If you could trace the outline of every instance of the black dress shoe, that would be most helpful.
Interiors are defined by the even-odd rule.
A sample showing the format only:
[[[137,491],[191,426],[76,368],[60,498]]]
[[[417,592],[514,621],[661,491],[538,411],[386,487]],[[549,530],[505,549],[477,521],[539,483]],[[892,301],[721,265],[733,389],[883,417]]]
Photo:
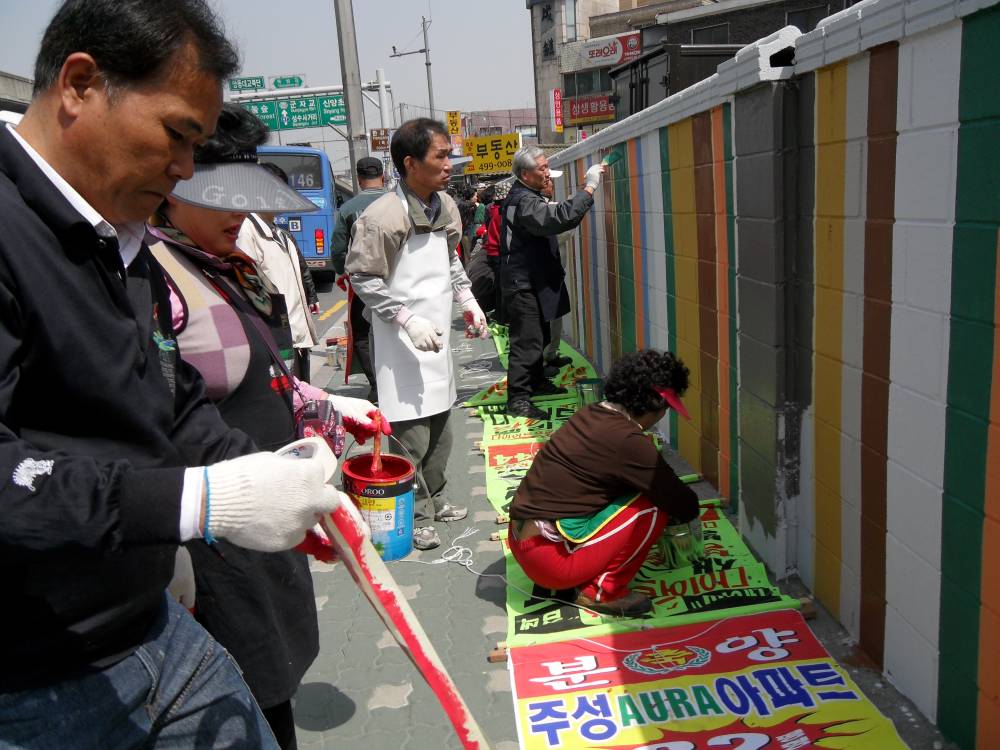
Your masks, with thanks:
[[[560,373],[560,369],[554,365],[546,364],[543,368],[543,374],[545,378],[550,379],[557,377]]]
[[[561,355],[557,355],[546,362],[547,365],[551,365],[560,368],[572,364],[573,360],[569,357]]]
[[[518,398],[507,403],[506,414],[517,417],[523,417],[538,420],[546,420],[550,417],[546,413],[535,406],[527,398]]]
[[[566,395],[568,392],[566,388],[557,386],[547,380],[545,380],[540,383],[533,386],[532,389],[532,397],[556,395]]]

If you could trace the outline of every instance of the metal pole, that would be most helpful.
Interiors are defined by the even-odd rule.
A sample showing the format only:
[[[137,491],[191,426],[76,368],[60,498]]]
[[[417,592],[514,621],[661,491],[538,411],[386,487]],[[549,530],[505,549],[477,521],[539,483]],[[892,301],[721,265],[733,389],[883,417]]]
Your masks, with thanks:
[[[355,165],[358,159],[369,154],[362,96],[362,89],[353,12],[352,0],[333,0],[337,24],[339,48],[347,122],[348,146],[350,162],[350,172],[355,193],[359,191]]]
[[[427,32],[428,23],[425,17],[422,16],[422,22],[427,79],[429,108],[430,112],[429,116],[434,119],[434,103],[432,79],[430,53]]]
[[[384,74],[384,70],[380,68],[376,68],[376,81],[378,85],[378,98],[381,121],[381,128],[391,128],[392,113],[389,105]]]
[[[404,103],[401,102],[399,105],[399,126],[405,121],[404,114]]]

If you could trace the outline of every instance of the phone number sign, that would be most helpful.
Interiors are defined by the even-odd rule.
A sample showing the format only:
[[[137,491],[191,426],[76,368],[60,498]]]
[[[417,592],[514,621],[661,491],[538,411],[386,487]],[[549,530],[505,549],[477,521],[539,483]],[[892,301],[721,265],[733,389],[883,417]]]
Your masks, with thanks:
[[[465,174],[488,174],[509,173],[512,168],[513,156],[521,146],[521,134],[516,132],[491,136],[469,137],[464,140],[463,149],[464,155],[472,157],[472,161],[465,168]]]

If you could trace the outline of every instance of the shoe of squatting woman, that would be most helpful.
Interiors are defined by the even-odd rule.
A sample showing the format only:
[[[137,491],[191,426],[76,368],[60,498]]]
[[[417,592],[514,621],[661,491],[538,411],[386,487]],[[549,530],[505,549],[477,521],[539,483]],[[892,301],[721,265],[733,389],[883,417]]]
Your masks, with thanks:
[[[303,399],[330,399],[359,441],[374,434],[376,408],[367,401],[330,395],[290,376],[283,358],[293,356],[283,297],[235,244],[247,210],[308,209],[300,197],[256,164],[256,147],[266,139],[266,128],[248,111],[228,104],[220,117],[215,135],[196,151],[195,178],[180,184],[161,206],[146,239],[164,270],[171,293],[174,330],[184,360],[201,372],[209,399],[215,402],[225,422],[246,432],[261,449],[274,450],[297,438],[295,411]],[[212,546],[199,539],[188,544],[196,586],[195,616],[234,657],[282,748],[295,748],[296,740],[290,700],[318,651],[318,625],[308,557],[299,551],[268,553],[247,550],[218,539]],[[246,194],[255,195],[259,204],[247,205]]]
[[[582,408],[557,430],[537,455],[511,503],[509,544],[515,558],[534,583],[553,590],[579,589],[574,602],[602,614],[635,617],[651,610],[650,599],[627,588],[667,524],[687,522],[698,516],[698,499],[692,489],[682,483],[660,454],[645,431],[662,419],[670,407],[689,419],[680,397],[688,386],[688,370],[673,353],[645,350],[627,355],[614,364],[605,382],[605,401]]]

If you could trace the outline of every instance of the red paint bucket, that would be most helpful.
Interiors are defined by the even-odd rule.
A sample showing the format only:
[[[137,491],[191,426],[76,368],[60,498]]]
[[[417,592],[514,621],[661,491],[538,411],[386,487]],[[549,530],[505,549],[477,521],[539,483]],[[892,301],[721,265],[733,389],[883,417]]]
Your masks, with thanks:
[[[412,552],[414,501],[414,466],[405,458],[387,453],[381,456],[382,470],[376,473],[372,471],[373,454],[366,454],[347,459],[342,466],[344,491],[350,496],[371,529],[373,545],[383,559],[388,561],[400,559]]]

